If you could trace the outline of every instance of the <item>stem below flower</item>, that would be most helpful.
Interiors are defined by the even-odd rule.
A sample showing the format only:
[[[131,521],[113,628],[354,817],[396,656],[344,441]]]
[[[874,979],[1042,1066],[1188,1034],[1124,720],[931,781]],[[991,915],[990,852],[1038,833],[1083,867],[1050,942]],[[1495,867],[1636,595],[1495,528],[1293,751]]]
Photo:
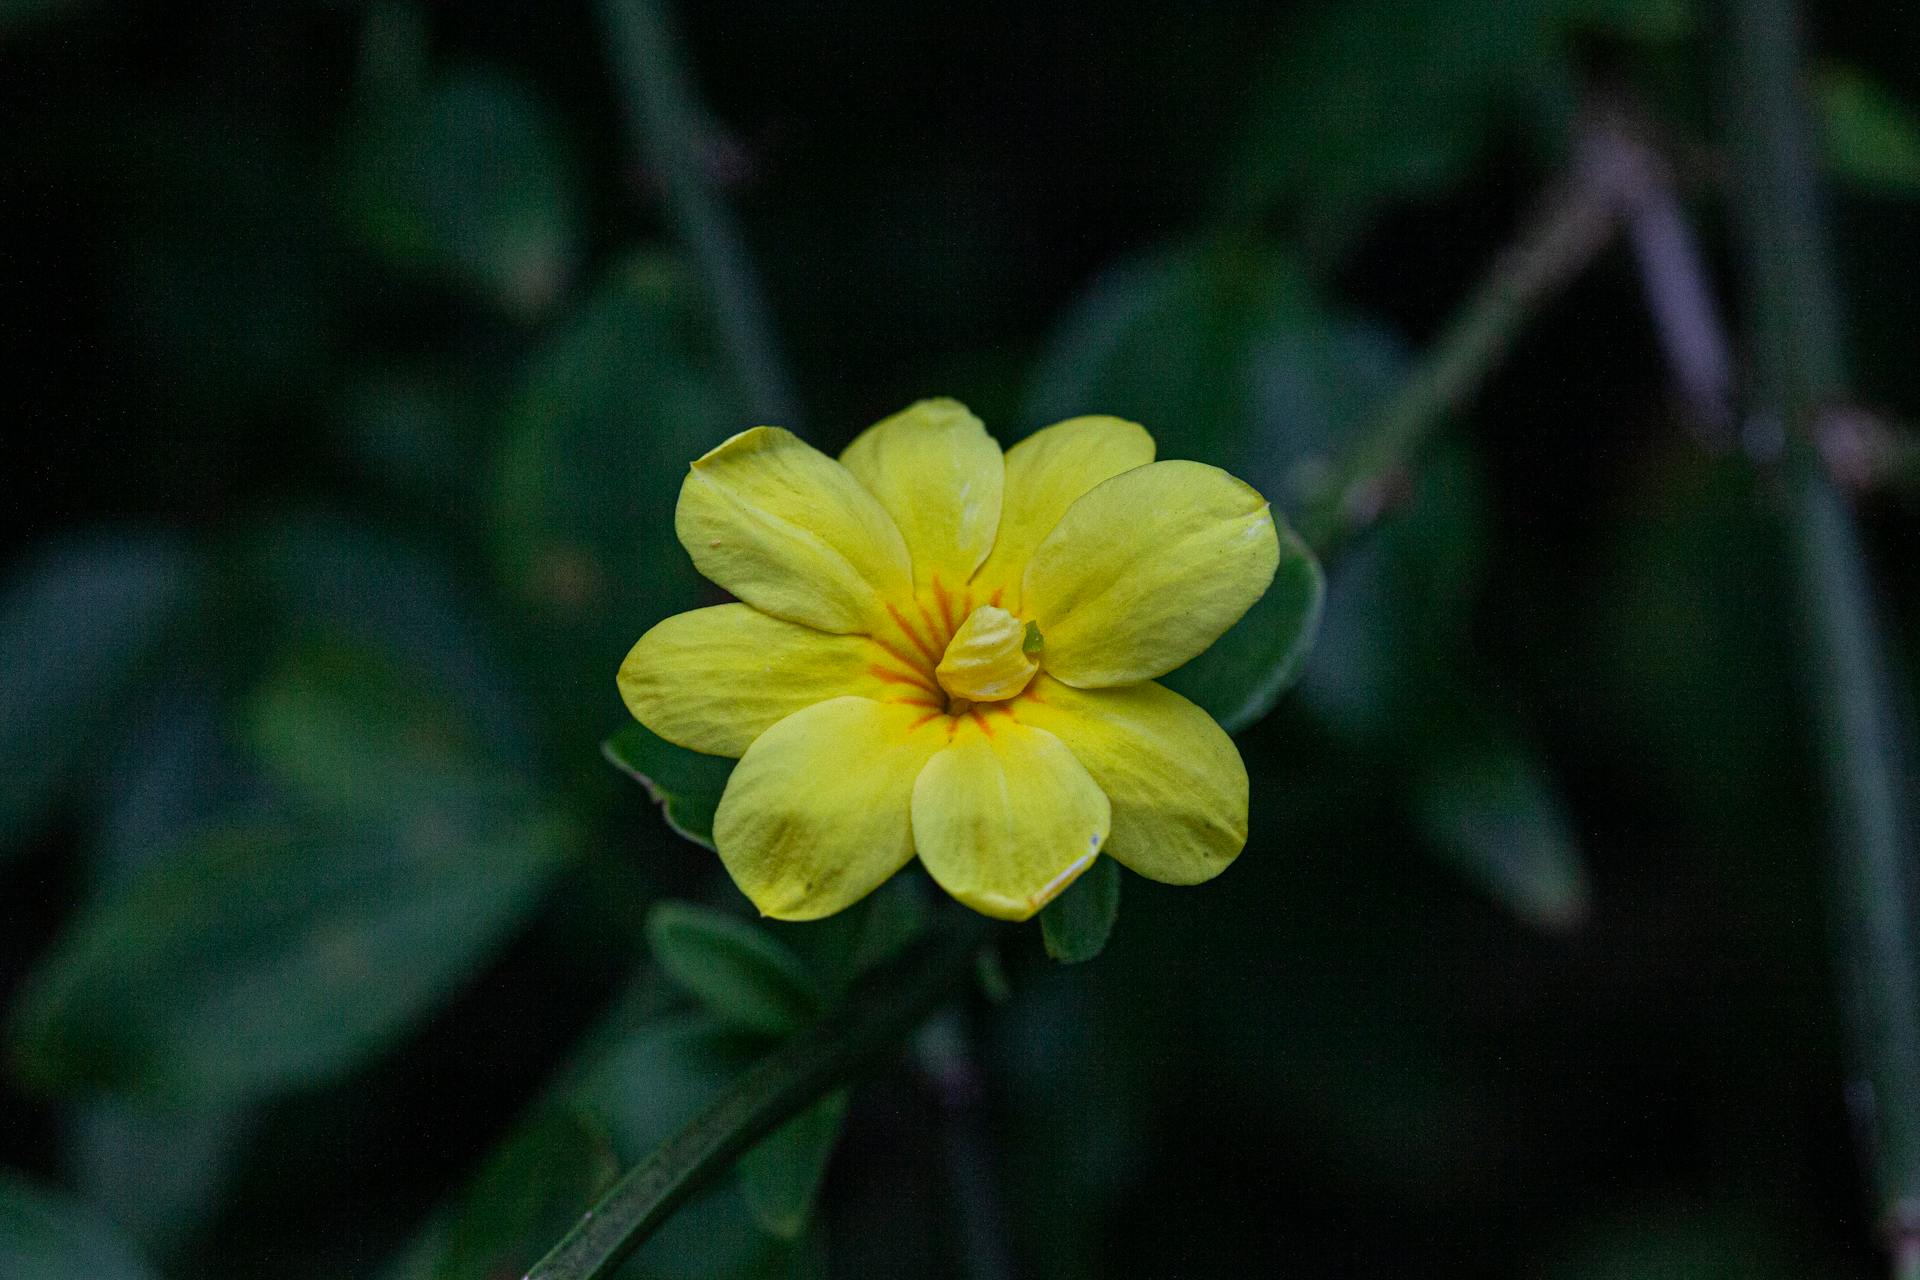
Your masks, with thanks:
[[[733,1081],[698,1115],[634,1166],[526,1276],[525,1280],[594,1280],[609,1275],[693,1195],[715,1180],[755,1143],[894,1049],[972,973],[975,955],[987,935],[989,922],[969,911],[953,911],[904,960],[856,988],[838,1012],[788,1042]]]

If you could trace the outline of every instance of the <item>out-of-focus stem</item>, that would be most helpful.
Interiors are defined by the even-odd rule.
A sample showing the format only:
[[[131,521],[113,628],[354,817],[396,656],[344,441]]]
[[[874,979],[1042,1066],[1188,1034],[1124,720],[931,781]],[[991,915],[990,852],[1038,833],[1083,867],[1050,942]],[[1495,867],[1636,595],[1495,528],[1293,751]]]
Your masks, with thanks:
[[[968,1280],[1012,1280],[1014,1268],[1004,1206],[994,1174],[982,1107],[985,1091],[969,1037],[957,1014],[950,1009],[925,1026],[916,1044],[916,1056],[939,1105],[944,1122],[943,1144],[953,1199],[959,1210],[963,1260]]]
[[[1822,468],[1817,438],[1824,416],[1846,393],[1844,340],[1800,85],[1798,14],[1791,0],[1735,0],[1730,9],[1729,123],[1736,141],[1735,213],[1747,242],[1753,307],[1750,409],[1782,434],[1781,477],[1786,493],[1812,703],[1824,761],[1834,846],[1836,936],[1846,987],[1852,1059],[1872,1094],[1867,1141],[1895,1276],[1915,1275],[1920,1266],[1920,1036],[1912,816],[1904,766],[1909,757],[1853,513]]]
[[[1618,228],[1625,193],[1642,185],[1645,153],[1607,129],[1584,131],[1571,172],[1547,196],[1518,239],[1496,259],[1488,273],[1420,359],[1411,375],[1361,434],[1355,448],[1333,462],[1330,472],[1304,507],[1296,526],[1309,543],[1323,555],[1378,516],[1399,473],[1436,429],[1460,408],[1498,365],[1534,312],[1595,258]]]
[[[760,422],[799,428],[797,403],[762,290],[730,210],[714,191],[700,154],[702,115],[663,0],[600,0],[616,73],[648,167],[660,183],[670,223],[694,262],[713,308],[722,344],[750,409]]]

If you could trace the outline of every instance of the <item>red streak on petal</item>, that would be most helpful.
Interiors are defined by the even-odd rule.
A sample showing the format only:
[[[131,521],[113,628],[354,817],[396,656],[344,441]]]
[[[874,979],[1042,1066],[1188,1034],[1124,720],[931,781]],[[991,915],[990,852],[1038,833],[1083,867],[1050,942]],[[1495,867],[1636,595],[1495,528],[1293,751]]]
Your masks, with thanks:
[[[952,599],[943,586],[938,576],[931,577],[930,586],[940,610],[940,616],[949,635],[955,630],[957,625],[951,611]]]
[[[937,665],[940,656],[933,651],[928,640],[922,638],[894,604],[888,602],[886,609],[891,617],[912,642],[929,664]]]
[[[969,710],[969,716],[979,727],[986,736],[990,738],[994,736],[994,731],[988,724],[980,708],[976,705]]]
[[[945,640],[941,643],[943,649],[946,641],[950,641],[952,633],[952,627],[942,628],[935,620],[926,607],[924,603],[916,602],[917,609],[927,626],[929,636],[945,635]],[[939,659],[935,658],[936,666]]]
[[[929,692],[937,692],[937,687],[929,682],[924,676],[911,669],[911,663],[908,671],[897,671],[883,665],[876,663],[868,665],[868,673],[874,678],[888,684],[909,684]]]
[[[908,726],[908,731],[911,732],[942,716],[944,712],[940,710],[936,710],[919,717]],[[949,725],[949,734],[952,729]]]

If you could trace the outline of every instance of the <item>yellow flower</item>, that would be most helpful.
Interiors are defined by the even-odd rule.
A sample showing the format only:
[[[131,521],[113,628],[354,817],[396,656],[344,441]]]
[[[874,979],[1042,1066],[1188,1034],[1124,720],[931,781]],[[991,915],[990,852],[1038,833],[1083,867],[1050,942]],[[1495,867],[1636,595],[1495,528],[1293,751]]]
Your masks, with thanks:
[[[1249,780],[1232,740],[1202,709],[1153,681],[1202,652],[1264,593],[1278,565],[1279,545],[1267,501],[1218,467],[1154,459],[1155,443],[1142,426],[1110,417],[1079,417],[1045,428],[1005,453],[959,402],[922,401],[868,429],[835,461],[778,427],[739,433],[693,463],[678,500],[675,529],[700,571],[742,601],[675,615],[645,633],[622,664],[618,686],[631,713],[662,738],[700,752],[739,758],[714,818],[715,844],[733,880],[766,916],[798,920],[829,916],[865,896],[916,856],[952,896],[988,916],[1029,918],[1104,854],[1156,881],[1191,885],[1220,873],[1245,845]]]

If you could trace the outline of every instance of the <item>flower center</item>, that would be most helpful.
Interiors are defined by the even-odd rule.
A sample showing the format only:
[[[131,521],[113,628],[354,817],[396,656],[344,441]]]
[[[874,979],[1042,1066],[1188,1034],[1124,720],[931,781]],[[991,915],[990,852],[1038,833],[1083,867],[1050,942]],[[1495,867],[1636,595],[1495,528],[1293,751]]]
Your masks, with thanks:
[[[958,703],[1002,701],[1020,694],[1038,670],[1041,641],[1037,627],[996,606],[988,605],[974,609],[953,635],[934,673],[941,687]]]

